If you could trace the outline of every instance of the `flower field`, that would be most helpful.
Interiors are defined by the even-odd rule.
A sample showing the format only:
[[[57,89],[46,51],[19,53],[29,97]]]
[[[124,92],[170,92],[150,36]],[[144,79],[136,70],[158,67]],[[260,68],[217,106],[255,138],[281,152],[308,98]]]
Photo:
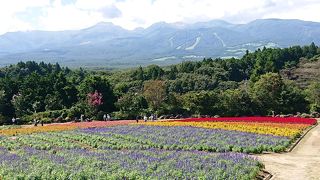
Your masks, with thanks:
[[[252,179],[259,171],[259,163],[254,159],[247,155],[236,153],[230,153],[216,154],[201,152],[167,151],[160,151],[155,149],[145,150],[102,150],[92,151],[85,149],[63,149],[48,151],[43,151],[28,147],[22,149],[14,155],[5,149],[0,149],[0,173],[4,178],[31,179],[188,179],[193,179],[197,178],[206,179]]]
[[[273,117],[228,117],[224,118],[190,118],[182,120],[169,121],[151,122],[144,123],[145,125],[158,126],[187,126],[204,128],[215,129],[219,129],[232,130],[246,132],[261,134],[268,134],[278,136],[296,137],[300,135],[303,130],[312,125],[316,124],[317,121],[314,119],[298,118],[294,117],[287,118]]]
[[[33,126],[25,127],[17,126],[16,128],[13,126],[8,126],[11,128],[0,128],[0,135],[7,135],[9,136],[21,134],[27,134],[43,132],[61,131],[70,130],[81,128],[85,128],[102,127],[111,126],[124,125],[134,122],[129,120],[128,120],[126,121],[107,121],[109,122],[103,121],[84,122],[74,123],[52,124],[46,125],[42,127],[43,126]]]
[[[316,123],[314,119],[285,119],[259,118],[251,121],[236,117],[233,121],[227,118],[206,118],[204,119],[188,119],[177,121],[165,121],[141,123],[133,123],[133,121],[113,122],[97,122],[58,124],[36,127],[0,128],[0,179],[139,179],[254,179],[263,166],[259,161],[247,153],[260,153],[267,151],[280,152],[286,150],[296,136],[300,135],[303,130]]]
[[[217,121],[210,122],[206,121],[194,122],[190,121],[186,122],[174,121],[167,121],[165,122],[148,122],[144,124],[146,125],[159,126],[188,126],[204,128],[215,129],[219,129],[232,130],[246,132],[261,134],[269,134],[279,136],[285,136],[292,137],[297,136],[306,128],[310,126],[311,125],[305,124],[295,124],[273,123],[267,123],[245,122],[215,122]]]
[[[199,139],[193,139],[188,140],[186,136],[201,132],[193,131],[190,133],[184,133],[183,136],[177,134],[182,133],[182,127],[173,127],[170,131],[166,131],[167,127],[159,127],[159,130],[153,135],[149,137],[143,137],[144,132],[154,132],[155,128],[144,126],[119,126],[115,127],[83,129],[68,131],[27,134],[13,137],[4,136],[0,138],[0,175],[5,179],[17,178],[24,179],[138,179],[192,179],[196,178],[209,179],[251,179],[255,177],[262,166],[256,159],[246,154],[229,152],[229,146],[218,150],[226,153],[216,153],[204,152],[205,149],[197,149],[197,147],[216,146],[220,144],[210,144],[210,139],[204,140],[208,138],[209,132],[203,132],[202,144],[197,142]],[[170,133],[177,132],[169,139],[162,138],[154,141],[154,138],[162,133]],[[182,143],[174,140],[177,136],[186,142]],[[271,144],[279,142],[278,141],[267,141]],[[133,134],[139,130],[140,128],[140,133]],[[242,144],[243,147],[251,144]]]
[[[306,124],[311,125],[317,123],[316,119],[309,118],[291,117],[284,118],[280,117],[220,117],[218,118],[188,118],[183,120],[179,120],[179,121],[184,122],[214,122],[212,121],[219,122],[250,122],[269,123],[282,123],[289,124],[293,123],[300,124]]]

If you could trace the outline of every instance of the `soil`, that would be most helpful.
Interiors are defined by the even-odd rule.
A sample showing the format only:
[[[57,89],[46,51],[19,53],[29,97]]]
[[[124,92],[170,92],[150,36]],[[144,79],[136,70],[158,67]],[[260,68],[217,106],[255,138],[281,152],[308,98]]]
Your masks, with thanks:
[[[297,145],[291,152],[285,153],[277,153],[258,155],[258,159],[265,165],[265,169],[273,175],[272,180],[320,180],[320,125],[318,125],[307,133],[303,139]]]

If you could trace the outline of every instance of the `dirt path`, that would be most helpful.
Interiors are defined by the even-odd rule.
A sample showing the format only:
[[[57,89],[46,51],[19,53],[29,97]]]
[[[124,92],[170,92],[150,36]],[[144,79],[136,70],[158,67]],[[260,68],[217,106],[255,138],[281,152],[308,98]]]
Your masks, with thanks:
[[[318,125],[310,131],[299,143],[293,150],[292,152],[279,154],[279,153],[268,154],[257,156],[265,165],[265,169],[270,172],[273,176],[272,180],[320,180],[320,125]]]

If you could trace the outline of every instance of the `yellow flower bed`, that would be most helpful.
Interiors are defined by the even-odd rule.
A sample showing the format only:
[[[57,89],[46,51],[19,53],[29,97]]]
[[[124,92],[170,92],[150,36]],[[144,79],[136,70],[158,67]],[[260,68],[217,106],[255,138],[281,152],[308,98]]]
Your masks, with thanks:
[[[289,136],[289,137],[297,135],[302,131],[310,125],[304,124],[293,124],[275,123],[271,123],[239,122],[187,122],[167,121],[163,121],[161,122],[149,122],[143,123],[144,125],[163,126],[188,126],[205,128],[216,129],[220,129],[231,130],[247,132],[262,134],[268,134],[280,136]]]

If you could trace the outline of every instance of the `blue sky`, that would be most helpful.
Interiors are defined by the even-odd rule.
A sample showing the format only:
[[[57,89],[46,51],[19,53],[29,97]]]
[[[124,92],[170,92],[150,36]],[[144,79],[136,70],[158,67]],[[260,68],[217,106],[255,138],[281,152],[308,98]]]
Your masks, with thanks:
[[[147,27],[156,22],[163,21],[170,23],[177,22],[191,23],[199,21],[207,21],[213,19],[222,19],[234,23],[245,23],[256,19],[269,18],[299,19],[320,22],[320,0],[228,0],[131,0],[9,0],[11,1],[1,0],[0,9],[0,34],[12,31],[43,30],[48,30],[52,31],[61,30],[71,30],[85,28],[102,21],[112,22],[127,29],[133,29],[137,27]]]

